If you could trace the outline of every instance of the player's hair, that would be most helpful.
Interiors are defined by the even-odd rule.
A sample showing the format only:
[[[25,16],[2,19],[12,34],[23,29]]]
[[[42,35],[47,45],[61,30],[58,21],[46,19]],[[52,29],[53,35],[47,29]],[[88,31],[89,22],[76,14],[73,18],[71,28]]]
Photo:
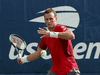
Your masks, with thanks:
[[[51,13],[52,12],[53,12],[55,17],[56,17],[56,12],[51,8],[50,8],[46,9],[47,10],[43,13],[45,14],[43,15]]]

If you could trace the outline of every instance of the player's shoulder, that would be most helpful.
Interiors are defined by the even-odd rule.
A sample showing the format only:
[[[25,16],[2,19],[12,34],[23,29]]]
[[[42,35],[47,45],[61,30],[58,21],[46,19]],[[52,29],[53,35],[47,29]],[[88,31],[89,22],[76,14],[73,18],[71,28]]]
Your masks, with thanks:
[[[63,25],[57,25],[57,27],[55,27],[61,31],[66,31],[67,29],[67,27]]]
[[[57,25],[56,24],[57,28],[63,28],[61,29],[66,28],[68,28],[66,26],[62,25]]]

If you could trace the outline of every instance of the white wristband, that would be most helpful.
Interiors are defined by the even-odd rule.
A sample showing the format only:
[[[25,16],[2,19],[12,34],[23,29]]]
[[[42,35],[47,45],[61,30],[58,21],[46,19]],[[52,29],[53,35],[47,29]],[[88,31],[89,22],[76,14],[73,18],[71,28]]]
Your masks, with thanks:
[[[27,60],[27,56],[25,56],[21,58],[21,62],[26,63],[30,61]]]
[[[60,32],[50,32],[50,37],[53,37],[58,38],[58,33]]]

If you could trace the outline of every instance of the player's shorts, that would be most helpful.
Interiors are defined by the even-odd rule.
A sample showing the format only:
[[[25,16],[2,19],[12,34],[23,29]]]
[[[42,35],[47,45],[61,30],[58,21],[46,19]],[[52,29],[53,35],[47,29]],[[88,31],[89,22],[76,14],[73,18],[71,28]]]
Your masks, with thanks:
[[[65,75],[80,75],[80,71],[76,69],[74,69],[68,74]],[[58,75],[56,74],[49,70],[47,75]]]

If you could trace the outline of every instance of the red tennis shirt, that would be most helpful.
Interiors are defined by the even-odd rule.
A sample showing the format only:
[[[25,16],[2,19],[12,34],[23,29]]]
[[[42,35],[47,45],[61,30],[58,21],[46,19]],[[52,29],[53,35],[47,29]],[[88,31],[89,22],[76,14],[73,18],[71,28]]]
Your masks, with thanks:
[[[40,48],[44,50],[47,48],[49,49],[52,59],[51,59],[53,63],[51,70],[53,72],[58,75],[63,75],[67,74],[72,70],[75,68],[78,69],[78,67],[73,54],[73,50],[71,40],[67,40],[58,38],[48,37],[43,37],[41,40],[40,44],[39,45]],[[67,27],[60,25],[56,25],[55,29],[52,31],[57,32],[65,32],[67,29]]]

